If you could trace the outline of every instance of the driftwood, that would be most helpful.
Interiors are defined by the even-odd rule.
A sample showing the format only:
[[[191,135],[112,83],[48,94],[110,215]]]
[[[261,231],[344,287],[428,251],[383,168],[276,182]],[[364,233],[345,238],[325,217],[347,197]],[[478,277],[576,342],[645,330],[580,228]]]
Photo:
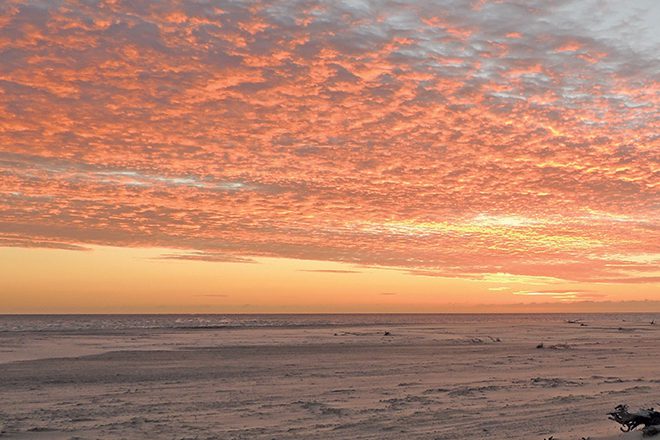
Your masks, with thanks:
[[[636,412],[629,412],[627,405],[618,405],[613,412],[609,413],[609,419],[614,421],[622,425],[620,428],[623,432],[628,432],[643,424],[642,432],[644,436],[653,436],[660,433],[660,412],[655,411],[653,408],[647,409],[641,409]]]

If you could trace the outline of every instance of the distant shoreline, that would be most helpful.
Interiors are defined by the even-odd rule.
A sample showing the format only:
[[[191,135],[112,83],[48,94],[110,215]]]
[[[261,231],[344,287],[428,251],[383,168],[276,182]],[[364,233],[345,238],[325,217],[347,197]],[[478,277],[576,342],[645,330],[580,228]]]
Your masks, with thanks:
[[[574,311],[566,312],[539,312],[535,311],[523,312],[344,312],[322,313],[304,313],[300,312],[282,313],[224,313],[220,312],[204,313],[185,312],[177,313],[160,313],[156,312],[144,313],[0,313],[0,318],[5,317],[44,317],[55,316],[60,317],[113,316],[124,316],[128,317],[133,316],[269,316],[273,317],[282,316],[376,316],[380,315],[387,316],[409,316],[413,315],[424,316],[462,315],[466,316],[519,315],[616,315],[620,314],[633,315],[639,315],[660,314],[660,308],[659,310],[639,311],[592,311],[578,312]]]

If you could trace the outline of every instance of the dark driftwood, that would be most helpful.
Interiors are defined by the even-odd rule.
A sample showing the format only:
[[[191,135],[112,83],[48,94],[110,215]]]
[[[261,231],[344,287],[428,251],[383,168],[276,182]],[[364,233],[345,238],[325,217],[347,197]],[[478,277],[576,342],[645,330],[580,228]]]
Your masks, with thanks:
[[[644,436],[653,436],[660,433],[660,412],[655,411],[653,408],[647,409],[641,409],[636,412],[629,412],[627,405],[618,405],[613,412],[609,413],[609,419],[623,425],[619,428],[626,433],[642,425],[644,426],[642,432]]]

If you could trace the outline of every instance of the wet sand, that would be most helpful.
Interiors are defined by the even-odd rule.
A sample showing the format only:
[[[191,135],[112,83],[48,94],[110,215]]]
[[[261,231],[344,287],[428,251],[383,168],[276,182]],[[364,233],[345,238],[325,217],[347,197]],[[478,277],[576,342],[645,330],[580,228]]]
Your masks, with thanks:
[[[0,427],[3,439],[312,439],[540,439],[638,439],[640,434],[622,434],[606,416],[617,404],[628,403],[632,408],[660,406],[660,328],[641,318],[633,321],[590,316],[581,323],[558,318],[521,324],[513,319],[507,326],[501,322],[339,327],[29,332],[0,332]]]

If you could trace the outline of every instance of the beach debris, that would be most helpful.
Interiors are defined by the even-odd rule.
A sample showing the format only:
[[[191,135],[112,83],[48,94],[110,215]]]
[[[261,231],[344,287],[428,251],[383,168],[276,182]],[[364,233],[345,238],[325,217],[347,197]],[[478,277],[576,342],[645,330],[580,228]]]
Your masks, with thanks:
[[[542,349],[546,348],[552,350],[568,350],[573,349],[571,348],[573,347],[566,343],[563,343],[550,345],[546,347],[543,342],[541,342],[535,347],[538,349]]]
[[[655,325],[655,320],[651,320],[650,323],[650,325]]]
[[[625,332],[633,332],[636,330],[633,328],[618,327],[618,331]]]
[[[483,337],[472,337],[466,340],[468,342],[474,344],[478,344],[497,343],[502,342],[501,338],[488,335],[487,335]]]
[[[608,414],[608,418],[622,425],[620,428],[622,432],[630,432],[639,426],[643,425],[642,432],[645,437],[654,436],[660,433],[660,412],[655,411],[653,408],[645,409],[641,409],[636,412],[630,412],[627,405],[621,404],[616,407],[614,411]]]
[[[542,387],[547,388],[564,387],[573,386],[577,386],[582,385],[582,383],[566,379],[558,378],[553,378],[535,377],[530,379],[531,384]]]
[[[391,333],[389,331],[385,331],[383,335],[386,336],[391,336]]]

